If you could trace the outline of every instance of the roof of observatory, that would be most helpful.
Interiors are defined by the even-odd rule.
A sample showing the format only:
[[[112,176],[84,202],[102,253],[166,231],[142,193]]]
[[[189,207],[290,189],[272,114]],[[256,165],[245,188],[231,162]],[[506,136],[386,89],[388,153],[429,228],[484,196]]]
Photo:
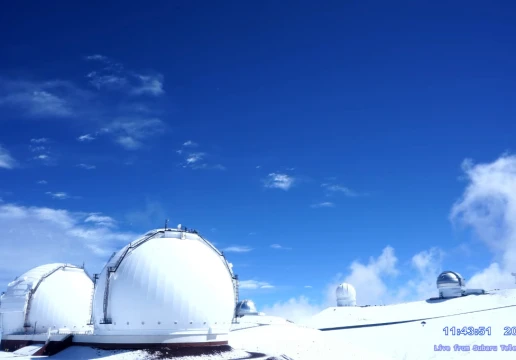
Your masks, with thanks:
[[[113,254],[106,264],[107,267],[117,267],[124,258],[127,252],[138,247],[148,241],[157,238],[166,238],[198,241],[205,244],[215,252],[218,256],[223,256],[223,253],[218,250],[214,245],[200,235],[196,230],[178,226],[178,228],[160,228],[148,231],[137,239],[131,242],[118,251]],[[232,273],[231,267],[229,269],[230,273]]]
[[[438,285],[451,284],[457,284],[463,286],[465,285],[465,280],[459,273],[451,271],[444,271],[439,275],[437,279],[437,283]]]
[[[71,264],[61,263],[50,263],[52,264],[47,264],[36,267],[24,273],[8,284],[8,286],[2,298],[2,304],[0,308],[3,311],[8,311],[11,309],[16,309],[20,306],[19,304],[26,302],[26,295],[30,290],[35,290],[40,283],[47,277],[51,275],[58,270],[64,268],[70,268],[84,271],[85,275],[89,277],[89,275],[85,272],[83,268]]]
[[[13,281],[8,284],[8,289],[16,285],[26,284],[28,289],[32,289],[40,280],[49,275],[56,270],[63,267],[80,268],[74,265],[63,263],[52,263],[39,266],[32,269],[19,276]]]

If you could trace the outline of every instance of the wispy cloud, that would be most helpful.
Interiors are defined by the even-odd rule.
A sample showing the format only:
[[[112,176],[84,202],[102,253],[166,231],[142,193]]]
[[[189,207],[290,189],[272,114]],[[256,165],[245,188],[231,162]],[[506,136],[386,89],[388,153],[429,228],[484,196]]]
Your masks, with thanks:
[[[34,159],[39,160],[48,160],[50,159],[48,155],[44,154],[40,154],[42,155],[38,155],[34,157]]]
[[[310,285],[305,285],[304,288],[305,288],[309,289],[313,287]]]
[[[16,114],[34,118],[65,119],[71,118],[95,125],[97,131],[91,131],[78,137],[79,142],[89,142],[104,134],[109,134],[114,142],[130,150],[142,148],[148,136],[163,134],[165,126],[164,122],[159,119],[163,113],[156,104],[149,106],[147,97],[138,96],[139,101],[135,104],[135,95],[149,95],[153,97],[164,93],[163,86],[163,77],[159,74],[145,74],[132,71],[102,55],[98,54],[86,57],[86,60],[94,61],[99,68],[89,74],[90,81],[97,89],[102,91],[120,87],[122,96],[114,103],[100,92],[92,89],[84,89],[71,82],[62,80],[34,81],[0,78],[0,107],[16,109]],[[31,141],[33,152],[43,151],[44,138]]]
[[[10,80],[0,79],[0,106],[14,108],[28,116],[42,118],[47,117],[58,118],[75,117],[81,108],[84,108],[89,98],[88,92],[82,91],[69,82],[58,80],[39,82],[33,82],[21,80]]]
[[[163,76],[158,73],[152,73],[143,74],[127,69],[121,64],[103,55],[92,55],[85,58],[88,60],[98,62],[103,66],[91,72],[86,76],[90,79],[90,84],[99,90],[103,89],[124,91],[132,95],[143,95],[158,96],[164,94],[163,82]]]
[[[334,203],[330,202],[319,202],[321,203],[312,204],[311,207],[314,208],[324,208],[335,207]]]
[[[477,273],[468,280],[472,287],[480,287],[501,288],[514,287],[514,279],[510,274],[516,270],[516,155],[505,154],[491,163],[475,164],[469,158],[463,162],[462,167],[467,185],[462,196],[453,206],[450,214],[450,218],[454,224],[459,224],[471,228],[479,239],[485,244],[487,248],[495,257],[489,267]]]
[[[79,164],[76,166],[87,170],[91,170],[96,168],[96,166],[95,165],[91,165],[82,163],[80,164]]]
[[[86,263],[86,268],[92,273],[101,271],[107,256],[127,243],[137,238],[136,234],[116,230],[111,226],[107,226],[94,222],[85,222],[84,219],[91,215],[60,209],[55,209],[44,207],[28,207],[5,203],[1,203],[0,211],[0,253],[11,255],[3,258],[0,267],[0,278],[1,282],[11,279],[32,267],[47,263],[59,262],[63,259],[71,263],[78,264]]]
[[[247,246],[231,246],[224,249],[222,250],[225,252],[233,252],[240,253],[249,252],[253,250],[251,247]]]
[[[271,283],[261,281],[253,280],[242,280],[244,281],[239,281],[239,289],[249,290],[266,289],[271,289],[275,287],[276,286],[269,284]]]
[[[286,191],[290,189],[294,183],[295,179],[293,177],[286,174],[274,173],[270,173],[266,179],[264,181],[264,186],[267,188],[276,188],[281,189]]]
[[[70,198],[70,197],[71,196],[64,192],[55,192],[57,193],[49,192],[44,193],[50,196],[55,199],[58,199],[62,200]]]
[[[142,147],[145,140],[150,137],[162,134],[166,129],[165,123],[157,118],[122,118],[116,120],[106,127],[101,130],[101,132],[111,134],[115,137],[115,141],[127,150],[134,150]]]
[[[190,140],[186,141],[184,144],[183,142],[183,146],[188,147],[194,147],[198,146],[198,144]]]
[[[184,162],[180,164],[184,168],[188,168],[196,170],[226,170],[225,166],[218,164],[209,163],[206,158],[210,156],[204,152],[192,152],[188,151],[188,148],[198,147],[198,144],[190,140],[189,140],[182,144],[183,149],[176,150],[176,153],[180,155],[184,158]]]
[[[197,163],[203,159],[205,155],[205,154],[200,152],[198,153],[192,153],[187,156],[186,160],[187,164],[192,164]]]
[[[47,138],[33,138],[29,141],[34,144],[39,144],[48,143],[49,141],[49,139]]]
[[[32,152],[41,152],[46,150],[46,147],[44,146],[37,146],[29,145],[29,150]]]
[[[17,163],[7,150],[0,145],[0,168],[9,169],[10,169],[14,168],[17,164]]]
[[[100,213],[91,213],[84,221],[84,222],[89,223],[93,223],[99,225],[108,227],[112,227],[116,226],[116,221],[112,218],[108,216],[103,215]]]
[[[95,137],[90,134],[85,134],[78,137],[77,140],[81,142],[89,142],[95,140]]]
[[[324,183],[324,184],[320,185],[327,191],[327,194],[338,193],[340,193],[348,197],[354,197],[359,196],[359,194],[352,190],[346,187],[340,185]]]
[[[107,61],[108,59],[107,57],[99,54],[96,54],[92,55],[86,56],[86,59],[89,60],[103,61]]]
[[[279,244],[274,244],[270,245],[271,248],[279,250],[290,250],[293,248],[283,246]]]
[[[40,180],[36,183],[44,185],[48,183],[47,182],[46,180]]]

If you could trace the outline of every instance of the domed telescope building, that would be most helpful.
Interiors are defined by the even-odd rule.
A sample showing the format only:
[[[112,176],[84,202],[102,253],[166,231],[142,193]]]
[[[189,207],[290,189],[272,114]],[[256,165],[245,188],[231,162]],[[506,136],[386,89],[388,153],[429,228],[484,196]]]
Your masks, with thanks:
[[[465,280],[459,273],[452,271],[443,271],[438,277],[436,283],[439,293],[439,298],[443,299],[449,298],[453,298],[470,295],[480,295],[485,294],[485,289],[467,289]]]
[[[36,267],[18,277],[8,285],[7,289],[0,298],[0,335],[3,345],[6,336],[46,333],[51,330],[67,329],[71,331],[80,331],[85,329],[89,320],[91,309],[91,300],[93,292],[93,281],[83,268],[68,264],[60,263],[54,263]]]
[[[168,345],[172,345],[176,347],[187,346],[227,345],[228,336],[234,315],[237,298],[237,277],[233,275],[231,264],[227,262],[223,254],[194,230],[183,229],[180,224],[177,229],[164,228],[151,231],[126,246],[113,255],[100,274],[95,276],[96,282],[93,303],[92,321],[95,337],[82,337],[84,342],[94,341],[96,347],[107,348],[145,348]]]
[[[337,305],[338,307],[347,306],[356,306],[356,290],[351,284],[343,283],[337,287],[336,291]]]

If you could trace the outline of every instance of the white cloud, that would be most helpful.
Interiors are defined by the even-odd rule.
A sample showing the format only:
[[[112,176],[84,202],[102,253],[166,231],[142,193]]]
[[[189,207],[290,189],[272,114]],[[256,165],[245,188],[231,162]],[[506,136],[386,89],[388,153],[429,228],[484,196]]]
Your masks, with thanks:
[[[352,190],[346,187],[340,185],[330,184],[325,183],[321,185],[326,190],[328,194],[333,193],[340,193],[345,195],[346,196],[351,197],[355,197],[359,195],[359,194]]]
[[[96,166],[82,163],[80,164],[79,164],[76,166],[87,170],[91,170],[96,168]]]
[[[95,136],[94,138],[91,134],[85,134],[78,137],[77,140],[81,142],[87,142],[95,140]]]
[[[123,91],[133,95],[147,95],[158,96],[164,94],[163,83],[163,75],[157,73],[153,74],[141,74],[127,69],[122,65],[103,55],[98,54],[85,57],[86,59],[102,63],[103,67],[97,70],[90,72],[87,76],[90,80],[90,84],[99,90],[105,89]]]
[[[292,186],[294,182],[294,178],[288,175],[284,174],[274,173],[270,173],[267,179],[263,182],[265,183],[265,187],[270,188],[276,188],[284,190],[289,190]]]
[[[77,88],[69,82],[56,80],[43,82],[15,81],[0,79],[0,106],[16,108],[19,111],[30,117],[40,117],[63,118],[75,116],[79,107],[79,103],[83,103],[88,98],[88,94]]]
[[[84,221],[84,222],[89,223],[93,223],[99,225],[108,227],[112,227],[116,226],[116,221],[112,218],[108,216],[103,215],[100,213],[91,213]]]
[[[34,156],[33,159],[41,163],[46,166],[51,166],[56,164],[56,159],[53,157],[47,154],[41,154]]]
[[[32,138],[30,141],[31,143],[40,144],[44,143],[48,143],[49,139],[47,138]]]
[[[6,283],[31,268],[45,263],[62,262],[68,262],[80,265],[84,261],[89,273],[98,273],[111,253],[137,237],[137,235],[125,232],[120,232],[104,226],[83,222],[85,215],[66,210],[41,207],[29,207],[12,204],[0,204],[0,253],[11,255],[3,258],[0,264],[0,283]]]
[[[271,248],[279,250],[290,250],[293,248],[287,247],[285,247],[279,244],[273,244],[269,246],[271,247]]]
[[[46,147],[44,146],[34,146],[30,145],[29,148],[30,151],[33,152],[42,152],[46,150]]]
[[[305,285],[304,288],[305,288],[309,289],[313,287],[310,285]]]
[[[45,194],[49,195],[54,198],[62,200],[70,198],[70,195],[66,194],[68,193],[62,192],[53,193],[51,192],[46,192]]]
[[[125,88],[128,84],[128,80],[125,78],[110,74],[111,75],[102,75],[95,71],[91,71],[87,76],[90,80],[90,84],[99,90],[103,88],[116,89],[121,89]]]
[[[279,316],[287,319],[296,323],[301,323],[308,319],[317,313],[323,310],[325,308],[320,304],[315,304],[310,301],[310,299],[304,296],[301,296],[297,298],[292,298],[287,301],[283,302],[279,302],[271,306],[265,306],[262,310],[265,314],[275,316]]]
[[[40,180],[36,183],[41,184],[43,185],[49,183],[45,180]]]
[[[454,204],[450,214],[450,219],[456,224],[460,224],[473,229],[476,235],[486,246],[493,256],[493,261],[489,267],[473,275],[468,282],[468,286],[489,288],[498,287],[514,287],[514,280],[510,274],[516,270],[516,155],[503,155],[492,163],[480,164],[474,164],[469,158],[463,162],[462,166],[467,186],[461,198]]]
[[[224,249],[222,250],[225,252],[234,252],[238,253],[249,252],[253,250],[253,249],[247,246],[231,246]]]
[[[226,169],[223,165],[219,164],[210,165],[205,163],[200,164],[196,163],[192,163],[189,167],[193,169],[203,169],[207,170],[211,169],[216,170],[226,170]],[[187,166],[182,166],[185,167]]]
[[[101,130],[102,132],[114,135],[117,143],[129,150],[134,150],[143,146],[143,141],[153,136],[156,136],[164,133],[166,128],[164,122],[157,118],[126,118],[122,119],[119,119],[113,122],[107,127]]]
[[[205,154],[203,153],[192,153],[187,156],[186,161],[189,165],[190,164],[196,163],[202,160]]]
[[[350,267],[351,272],[342,280],[344,282],[352,284],[357,291],[357,304],[365,305],[377,303],[380,299],[384,299],[388,293],[388,289],[384,281],[385,277],[392,276],[396,276],[398,273],[396,266],[398,260],[392,247],[388,246],[383,249],[382,253],[378,258],[370,257],[369,261],[367,265],[357,261],[353,261]],[[334,303],[334,292],[338,283],[342,282],[341,280],[331,286],[330,290],[332,294],[331,298]]]
[[[335,207],[334,203],[330,202],[323,202],[319,203],[313,204],[310,206],[313,208],[322,208]]]
[[[274,286],[267,282],[252,280],[242,280],[244,281],[239,281],[239,289],[242,290],[249,290],[266,289],[270,289],[274,288]]]
[[[132,94],[139,95],[146,94],[156,96],[164,94],[163,83],[163,76],[160,74],[150,75],[146,75],[136,74],[136,78],[139,79],[139,84],[135,85],[132,90]]]
[[[190,140],[186,141],[183,145],[183,146],[188,147],[194,147],[198,146],[198,144]]]
[[[108,59],[107,57],[99,54],[93,54],[95,55],[86,56],[87,61],[88,60],[103,61],[107,61]]]
[[[1,146],[0,147],[0,168],[9,169],[15,168],[14,167],[18,164],[15,160],[6,149]]]
[[[141,147],[142,145],[140,142],[129,136],[121,136],[115,139],[115,141],[123,147],[128,150],[135,150]]]

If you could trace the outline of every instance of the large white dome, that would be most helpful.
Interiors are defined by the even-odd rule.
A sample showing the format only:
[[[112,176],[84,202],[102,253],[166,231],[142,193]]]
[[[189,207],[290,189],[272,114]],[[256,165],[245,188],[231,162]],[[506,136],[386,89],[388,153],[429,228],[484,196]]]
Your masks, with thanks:
[[[343,283],[337,287],[336,292],[337,306],[355,306],[356,304],[356,290],[351,284]]]
[[[93,289],[93,282],[83,269],[72,265],[60,263],[55,263],[36,267],[25,273],[9,284],[7,289],[0,299],[0,325],[4,335],[27,332],[34,333],[46,332],[50,328],[56,329],[65,328],[72,330],[84,330],[90,320],[90,308]]]
[[[134,342],[160,342],[181,343],[226,341],[234,314],[235,304],[234,280],[230,265],[219,251],[195,232],[172,229],[161,229],[152,231],[123,248],[111,258],[97,280],[93,304],[95,334],[100,335],[137,335],[139,340],[132,336]],[[156,340],[143,339],[147,334]],[[117,341],[123,338],[117,336]]]

